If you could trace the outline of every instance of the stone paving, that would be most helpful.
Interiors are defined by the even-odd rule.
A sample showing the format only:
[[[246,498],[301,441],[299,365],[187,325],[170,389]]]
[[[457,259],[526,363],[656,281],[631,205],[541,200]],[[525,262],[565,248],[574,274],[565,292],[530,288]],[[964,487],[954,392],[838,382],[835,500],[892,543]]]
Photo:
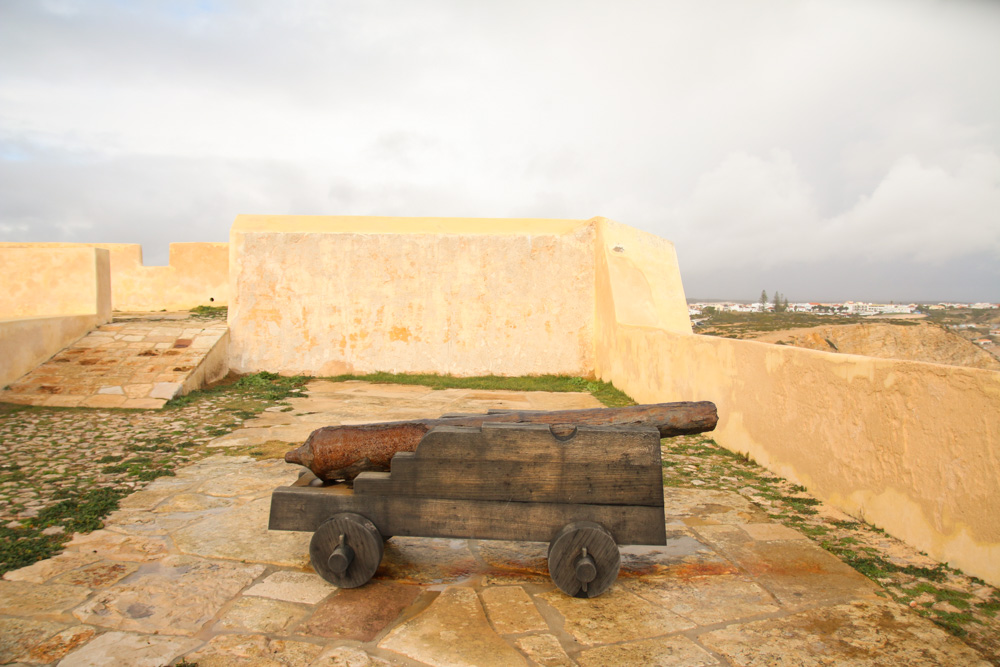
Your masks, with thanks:
[[[188,313],[158,314],[141,317],[117,315],[113,323],[100,326],[0,392],[0,402],[55,407],[129,408],[152,409],[162,408],[167,401],[179,394],[199,387],[205,382],[198,375],[206,359],[228,333],[225,321],[199,321],[190,319]]]
[[[793,529],[771,521],[761,507],[737,493],[702,488],[665,488],[668,542],[666,547],[625,547],[620,579],[603,596],[589,601],[565,597],[547,578],[546,544],[394,537],[387,542],[382,565],[369,585],[340,591],[315,576],[308,564],[308,534],[265,530],[271,489],[296,480],[299,469],[282,461],[215,455],[194,463],[126,498],[100,531],[75,536],[64,554],[6,574],[0,585],[0,663],[80,665],[167,665],[183,660],[200,665],[653,665],[987,665],[981,655],[931,622],[888,599],[879,587]],[[540,395],[465,391],[461,396],[417,388],[312,382],[309,398],[295,398],[212,444],[254,447],[272,443],[315,424],[354,421],[363,412],[371,419],[404,418],[423,405],[423,414],[544,403]],[[590,395],[550,395],[586,403]]]

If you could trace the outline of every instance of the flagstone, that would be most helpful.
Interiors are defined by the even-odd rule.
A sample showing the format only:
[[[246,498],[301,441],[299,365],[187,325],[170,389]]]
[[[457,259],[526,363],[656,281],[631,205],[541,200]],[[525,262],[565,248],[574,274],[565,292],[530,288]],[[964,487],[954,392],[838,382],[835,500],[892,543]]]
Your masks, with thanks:
[[[54,635],[66,626],[60,624],[41,620],[17,618],[0,618],[0,664],[6,664],[17,660],[34,646]]]
[[[276,487],[295,483],[303,467],[283,462],[285,461],[263,461],[254,466],[242,466],[236,470],[228,471],[224,474],[214,475],[208,478],[197,487],[197,492],[211,496],[228,497],[252,495],[269,495]]]
[[[7,572],[3,575],[3,579],[10,581],[22,581],[38,583],[42,583],[52,579],[64,573],[100,559],[92,553],[86,553],[67,551],[46,560],[39,561],[29,566]]]
[[[369,667],[390,666],[390,662],[381,658],[374,656],[359,648],[348,646],[334,646],[325,651],[308,667]]]
[[[583,645],[591,645],[644,639],[695,627],[694,623],[666,609],[661,608],[630,592],[619,584],[615,584],[598,598],[573,598],[558,590],[548,592],[538,596],[560,613],[565,621],[564,629]]]
[[[657,605],[673,612],[700,625],[709,625],[779,611],[780,607],[769,593],[745,576],[736,574],[726,574],[717,576],[700,576],[683,579],[634,579],[623,581],[622,585],[628,590]],[[711,600],[712,604],[705,604],[706,600]]]
[[[619,644],[585,650],[576,658],[580,667],[608,667],[642,665],[647,666],[680,667],[701,667],[721,664],[713,656],[685,636],[673,636]]]
[[[322,603],[304,626],[300,629],[298,633],[323,637],[369,641],[373,639],[383,630],[409,605],[419,596],[423,589],[417,586],[377,581],[372,581],[362,587],[353,589],[342,589]]]
[[[168,498],[151,510],[154,514],[170,513],[197,512],[231,506],[234,504],[232,500],[195,493],[179,493]]]
[[[323,651],[323,647],[312,643],[274,639],[258,634],[226,634],[213,637],[206,646],[184,657],[187,662],[194,663],[201,667],[230,667],[234,665],[252,665],[260,667],[297,667],[310,664]]]
[[[92,589],[102,588],[115,583],[138,570],[139,566],[135,563],[107,561],[102,560],[85,565],[80,568],[63,574],[53,579],[52,583],[80,586]]]
[[[533,602],[521,586],[496,586],[486,588],[481,591],[480,595],[485,606],[488,618],[497,632],[501,634],[516,634],[542,630],[547,630],[548,626],[539,613]]]
[[[78,551],[91,553],[108,559],[138,562],[146,562],[158,559],[167,554],[167,544],[165,538],[154,536],[127,535],[113,532],[106,529],[101,529],[88,534],[75,534],[67,546]]]
[[[498,636],[491,628],[475,591],[469,588],[452,586],[446,589],[420,614],[391,630],[378,646],[430,665],[477,665],[481,667],[508,667],[527,664],[524,657]]]
[[[376,579],[419,584],[432,584],[453,583],[465,580],[481,569],[469,548],[468,540],[460,539],[395,537],[385,542],[383,559],[379,568],[375,575]]]
[[[78,407],[88,397],[85,395],[78,395],[70,393],[68,394],[56,395],[47,397],[43,404],[46,407]],[[6,395],[3,400],[7,400]]]
[[[85,600],[91,593],[90,589],[78,586],[51,584],[41,584],[25,581],[0,581],[0,614],[23,616],[45,614],[58,614],[73,608]]]
[[[81,407],[102,408],[110,408],[119,407],[124,403],[126,399],[124,395],[94,395],[87,398],[79,404]]]
[[[477,541],[475,550],[490,569],[487,574],[488,582],[500,585],[507,583],[515,584],[526,583],[541,583],[549,581],[547,558],[547,544],[538,542],[493,541]]]
[[[246,591],[244,595],[308,604],[316,604],[320,602],[338,589],[315,573],[298,572],[282,570],[271,574],[262,581],[254,585]]]
[[[179,529],[172,535],[176,548],[183,553],[211,558],[219,558],[301,568],[308,564],[308,545],[312,535],[304,532],[290,531],[271,531],[267,529],[270,504],[270,499],[265,497],[238,507],[220,510],[205,519]]]
[[[722,524],[732,525],[768,521],[767,513],[744,497],[731,492],[706,489],[696,489],[673,487],[664,488],[665,515],[668,523],[674,521],[691,525]]]
[[[569,657],[556,637],[550,634],[539,634],[516,638],[515,642],[519,649],[532,661],[543,667],[573,667],[577,664]]]
[[[183,653],[195,649],[202,641],[183,637],[171,637],[159,635],[143,635],[121,632],[109,632],[99,636],[69,654],[59,663],[59,667],[104,667],[110,665],[127,665],[131,667],[159,667],[170,664]]]
[[[115,629],[164,634],[193,634],[220,611],[225,604],[264,571],[264,566],[214,562],[186,556],[167,556],[158,562],[146,565],[128,581],[99,592],[89,601],[75,610],[74,615],[83,622]]]
[[[800,532],[778,523],[751,523],[740,526],[742,530],[755,540],[765,541],[784,540],[809,540],[807,536]]]
[[[162,477],[156,480],[149,486],[132,494],[120,501],[119,507],[123,509],[138,510],[151,510],[166,499],[193,487],[195,483],[178,475],[177,477]]]
[[[281,633],[291,626],[305,617],[309,612],[305,607],[292,603],[259,597],[240,597],[222,615],[215,627],[220,630],[240,630],[258,633]]]
[[[63,630],[43,641],[33,645],[16,659],[22,662],[44,664],[51,663],[61,659],[69,653],[95,637],[98,631],[94,627],[83,625],[77,625]]]
[[[734,664],[756,667],[786,663],[793,656],[795,664],[804,667],[832,665],[864,665],[874,667],[929,667],[933,665],[961,665],[965,667],[986,667],[990,664],[973,649],[931,622],[890,601],[866,600],[830,607],[820,607],[789,616],[733,625],[697,636],[699,641]]]
[[[698,532],[715,534],[717,547],[729,558],[751,575],[783,604],[794,607],[845,601],[850,599],[873,598],[880,589],[876,584],[810,540],[794,540],[764,541],[754,540],[738,527],[729,527],[748,537],[741,539],[730,531],[720,531],[714,526],[706,526]]]

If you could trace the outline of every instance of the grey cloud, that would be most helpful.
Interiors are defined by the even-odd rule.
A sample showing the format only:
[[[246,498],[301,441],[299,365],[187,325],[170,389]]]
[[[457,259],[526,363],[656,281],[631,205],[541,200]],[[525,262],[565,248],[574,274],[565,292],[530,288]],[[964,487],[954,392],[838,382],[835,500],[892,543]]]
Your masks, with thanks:
[[[1000,4],[957,0],[650,2],[422,2],[60,2],[0,4],[0,239],[140,241],[162,247],[169,240],[223,240],[236,212],[557,217],[608,216],[676,241],[689,293],[743,290],[749,276],[785,272],[821,292],[838,261],[870,279],[854,297],[927,274],[957,293],[987,279],[990,262],[999,266],[996,163],[1000,150],[1000,92],[991,63],[1000,62]]]

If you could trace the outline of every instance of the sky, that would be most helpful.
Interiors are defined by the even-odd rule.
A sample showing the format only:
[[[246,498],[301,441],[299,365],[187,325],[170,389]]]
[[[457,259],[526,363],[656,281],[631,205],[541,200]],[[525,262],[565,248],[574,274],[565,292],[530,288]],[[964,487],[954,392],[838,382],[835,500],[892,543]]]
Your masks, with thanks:
[[[1000,301],[1000,3],[989,0],[675,0],[603,2],[584,0],[273,1],[3,0],[0,4],[0,241],[142,242],[146,264],[165,264],[170,241],[225,241],[237,213],[565,218],[604,216],[674,241],[688,297],[756,300],[763,289],[795,300]]]

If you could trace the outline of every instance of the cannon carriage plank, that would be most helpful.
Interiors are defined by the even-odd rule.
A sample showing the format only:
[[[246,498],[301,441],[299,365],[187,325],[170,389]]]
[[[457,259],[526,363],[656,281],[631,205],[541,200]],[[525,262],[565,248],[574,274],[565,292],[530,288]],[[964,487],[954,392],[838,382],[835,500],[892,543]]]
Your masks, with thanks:
[[[447,460],[422,461],[414,457],[403,458],[398,455],[393,461],[391,474],[363,473],[355,479],[354,490],[356,495],[383,494],[429,498],[493,500],[500,501],[582,504],[663,506],[662,471],[660,467],[607,464],[567,464],[539,469],[538,464],[507,461]]]
[[[665,545],[666,537],[663,507],[537,503],[520,503],[501,501],[484,501],[329,493],[327,488],[303,487],[281,487],[273,492],[269,528],[275,530],[314,531],[335,513],[348,512],[364,516],[372,521],[382,535],[530,541],[550,541],[565,524],[579,520],[595,522],[605,526],[620,544]]]

